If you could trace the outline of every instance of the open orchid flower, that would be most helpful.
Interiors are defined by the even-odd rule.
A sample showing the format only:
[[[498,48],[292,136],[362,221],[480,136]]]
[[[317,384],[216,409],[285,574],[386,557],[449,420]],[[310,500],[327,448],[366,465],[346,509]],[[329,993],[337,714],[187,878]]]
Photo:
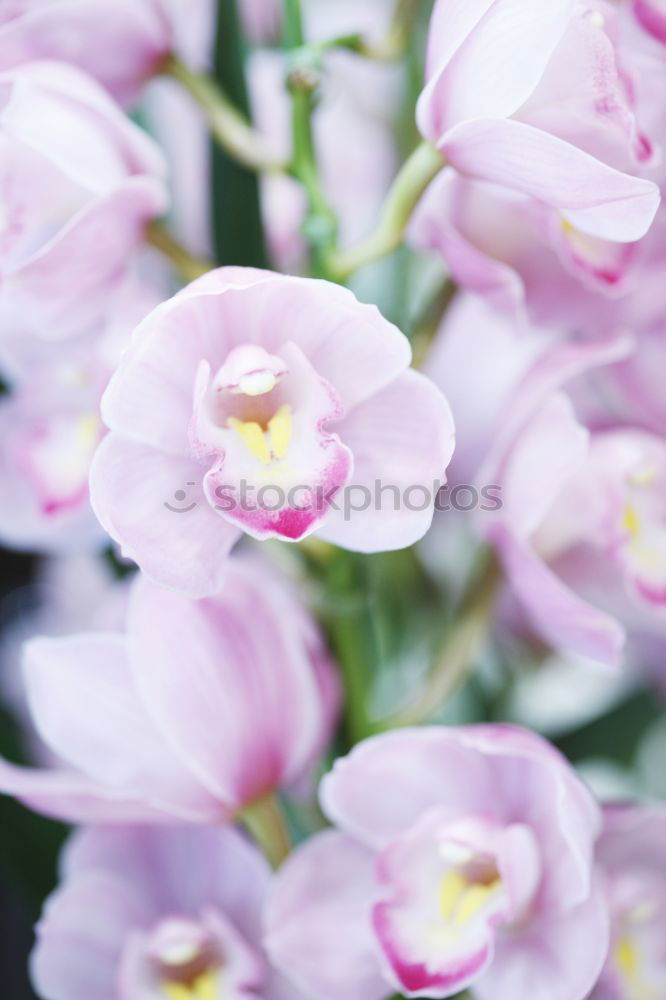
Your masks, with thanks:
[[[666,947],[663,930],[666,919],[666,808],[656,805],[612,805],[604,809],[604,830],[598,846],[598,857],[605,874],[611,915],[612,940],[609,958],[599,983],[591,996],[591,1000],[658,1000],[666,980]]]
[[[526,313],[536,322],[558,325],[583,323],[589,317],[597,320],[605,305],[600,295],[610,300],[609,311],[615,307],[618,298],[634,288],[642,256],[640,244],[614,242],[585,234],[571,226],[554,222],[551,211],[531,197],[498,185],[476,180],[445,170],[430,185],[413,218],[410,228],[411,240],[415,245],[440,252],[461,287],[485,298],[495,307],[523,321]]]
[[[46,814],[81,822],[219,823],[226,820],[280,786],[301,780],[319,755],[334,723],[338,695],[335,675],[315,627],[291,592],[260,563],[234,559],[227,563],[223,593],[196,603],[141,579],[135,583],[129,602],[127,634],[91,633],[64,638],[36,639],[26,645],[25,678],[33,722],[45,742],[62,763],[45,770],[24,769],[2,761],[0,768],[0,788]]]
[[[579,377],[605,365],[623,362],[633,349],[630,341],[622,337],[596,341],[564,342],[537,331],[530,337],[520,337],[510,323],[470,298],[458,304],[444,328],[427,366],[430,376],[451,395],[459,423],[458,465],[462,475],[482,484],[495,483],[503,496],[500,511],[478,517],[476,529],[496,546],[510,584],[538,634],[553,646],[608,664],[619,663],[628,628],[637,633],[660,629],[666,590],[666,510],[663,504],[666,453],[661,439],[636,427],[586,425],[563,390]],[[473,401],[488,378],[493,389],[481,421],[475,413]],[[473,343],[483,344],[483,356],[471,347]]]
[[[342,546],[366,552],[407,546],[423,535],[431,523],[436,490],[453,451],[452,419],[445,398],[424,376],[409,369],[410,349],[406,338],[371,306],[361,305],[349,291],[329,283],[248,269],[228,268],[209,273],[154,311],[138,329],[102,400],[102,415],[110,430],[92,462],[91,487],[92,504],[102,524],[149,577],[197,597],[216,591],[224,578],[224,558],[243,531],[258,539],[298,540],[312,533]],[[416,484],[427,489],[432,502],[411,506],[396,502],[395,492]],[[339,496],[343,486],[363,493],[367,502],[352,512]],[[174,516],[173,495],[178,492],[188,499]]]
[[[58,63],[36,62],[0,73],[0,202],[3,210],[0,222],[0,338],[9,331],[53,340],[82,333],[101,320],[127,274],[133,250],[143,242],[146,224],[165,210],[164,160],[160,150],[143,131],[133,124],[94,81],[73,67]]]
[[[132,274],[117,290],[107,317],[87,332],[57,344],[36,336],[26,336],[16,321],[4,331],[0,343],[0,365],[10,381],[9,392],[0,398],[0,472],[4,486],[0,495],[0,538],[6,547],[48,552],[87,551],[102,544],[104,536],[90,506],[88,484],[91,460],[105,430],[100,414],[100,399],[128,339],[130,330],[159,300],[164,284],[145,281]]]
[[[385,1000],[397,992],[409,997],[447,998],[470,986],[480,1000],[512,1000],[525,993],[535,1000],[583,1000],[593,985],[607,954],[608,916],[593,870],[593,850],[601,821],[594,800],[557,752],[540,738],[518,728],[491,726],[406,730],[368,739],[341,760],[322,783],[322,808],[337,829],[319,834],[298,850],[279,873],[267,910],[267,947],[276,964],[310,995],[335,1000]],[[336,928],[336,948],[330,949],[330,929]]]
[[[642,237],[651,225],[661,197],[655,183],[627,173],[649,163],[653,148],[637,122],[631,92],[616,45],[616,15],[613,5],[595,0],[555,0],[539,5],[513,0],[437,0],[430,27],[425,88],[418,104],[418,119],[422,135],[437,147],[456,171],[470,179],[487,182],[533,199],[550,210],[552,230],[560,226],[560,244],[568,243],[570,257],[587,260],[586,271],[592,271],[596,257],[610,255],[603,242],[632,243]]]
[[[270,869],[260,854],[232,827],[198,829],[118,826],[85,828],[73,836],[63,852],[61,885],[46,902],[43,916],[36,929],[37,941],[31,960],[31,972],[36,991],[52,1000],[184,1000],[297,1000],[294,990],[287,991],[269,965],[262,950],[262,910],[271,879]],[[97,921],[102,906],[106,919]]]
[[[7,0],[0,12],[0,68],[6,69],[37,60],[51,59],[70,63],[93,77],[123,104],[133,102],[146,82],[159,71],[162,63],[175,48],[196,65],[205,62],[212,28],[213,5],[210,0],[191,0],[185,5],[179,0]]]

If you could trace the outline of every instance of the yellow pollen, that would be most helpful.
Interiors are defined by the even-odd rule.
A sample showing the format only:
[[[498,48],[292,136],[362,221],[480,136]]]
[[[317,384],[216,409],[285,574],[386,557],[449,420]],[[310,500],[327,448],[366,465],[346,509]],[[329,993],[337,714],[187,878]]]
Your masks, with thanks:
[[[231,416],[228,420],[228,426],[238,433],[254,457],[264,464],[269,464],[271,460],[271,455],[264,432],[258,422],[243,422]]]
[[[283,458],[286,454],[291,440],[293,430],[291,412],[288,405],[283,405],[268,423],[268,427],[271,439],[272,451],[275,457],[279,459]]]
[[[501,879],[496,879],[488,884],[476,883],[471,883],[458,871],[454,869],[445,876],[440,887],[439,897],[440,913],[446,922],[453,922],[455,926],[463,926],[477,915],[502,885]]]
[[[458,903],[468,884],[465,878],[457,870],[451,870],[444,878],[440,888],[439,899],[440,911],[443,918],[448,921],[452,919]]]
[[[238,433],[254,457],[267,466],[274,459],[283,459],[287,453],[293,432],[291,412],[288,405],[283,405],[269,421],[266,433],[259,423],[252,421],[244,422],[233,417],[228,418],[227,425]]]
[[[162,986],[163,992],[167,1000],[217,1000],[218,995],[217,984],[217,974],[213,971],[205,972],[189,985],[173,982],[164,982]]]
[[[622,524],[623,530],[633,539],[637,538],[640,533],[640,529],[641,527],[639,517],[634,507],[628,504],[625,509]]]
[[[638,951],[634,942],[629,936],[625,936],[618,943],[615,949],[614,956],[616,966],[623,978],[628,989],[627,994],[628,1000],[658,1000],[658,994],[651,984],[647,982],[642,973]]]

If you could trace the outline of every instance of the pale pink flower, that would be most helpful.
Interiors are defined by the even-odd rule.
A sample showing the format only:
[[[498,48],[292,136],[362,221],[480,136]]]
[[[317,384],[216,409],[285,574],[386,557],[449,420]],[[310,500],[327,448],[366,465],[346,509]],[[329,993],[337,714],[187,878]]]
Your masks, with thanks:
[[[666,921],[666,809],[660,805],[612,805],[604,809],[604,830],[598,846],[598,859],[605,873],[611,914],[612,941],[609,957],[599,984],[590,996],[592,1000],[657,1000],[662,995],[666,976],[666,938],[663,931]]]
[[[144,84],[159,71],[166,57],[174,50],[196,66],[207,62],[212,45],[214,4],[208,0],[116,0],[6,0],[0,13],[0,68],[5,69],[37,60],[50,59],[71,63],[92,76],[118,100],[125,104],[134,101]]]
[[[510,586],[536,632],[554,647],[610,664],[619,663],[627,633],[664,635],[663,609],[666,602],[666,448],[662,439],[634,426],[616,424],[607,413],[605,423],[587,422],[564,389],[598,368],[623,362],[634,348],[630,338],[619,337],[594,341],[560,341],[542,331],[521,338],[507,320],[470,298],[460,302],[444,325],[426,370],[451,395],[459,430],[458,459],[451,478],[482,485],[493,484],[501,491],[502,509],[478,516],[475,529],[498,549]],[[489,384],[492,389],[482,410],[474,402]]]
[[[646,252],[640,243],[620,243],[596,238],[553,218],[550,209],[531,197],[498,185],[471,179],[446,169],[430,185],[410,222],[410,241],[418,246],[441,254],[457,283],[469,291],[483,297],[495,307],[520,321],[575,326],[598,322],[606,314],[611,315],[621,297],[634,289],[640,279],[642,258]]]
[[[336,678],[318,632],[290,591],[259,563],[235,559],[227,562],[223,593],[197,603],[139,578],[130,596],[127,634],[102,632],[31,641],[25,648],[25,676],[32,719],[43,739],[61,762],[59,767],[35,771],[1,762],[0,788],[46,814],[81,822],[150,822],[221,823],[277,787],[305,777],[331,734],[338,697]]]
[[[0,101],[0,198],[2,209],[0,224],[0,316],[4,335],[34,335],[51,340],[85,331],[101,320],[127,272],[133,250],[142,244],[147,223],[165,210],[164,161],[158,146],[140,129],[132,123],[93,80],[66,64],[33,63],[0,74],[2,97]]]
[[[77,832],[66,845],[61,865],[61,884],[46,901],[30,963],[31,977],[39,996],[53,1000],[176,1000],[187,997],[216,1000],[297,1000],[294,990],[287,990],[267,962],[262,947],[262,913],[271,877],[270,869],[258,851],[232,828],[119,827],[90,827]]]
[[[426,86],[419,101],[418,118],[421,131],[459,173],[530,197],[550,209],[552,229],[563,226],[574,248],[592,238],[592,256],[598,241],[630,243],[641,238],[649,228],[661,199],[656,184],[626,172],[649,162],[653,148],[635,120],[631,89],[618,58],[614,6],[597,0],[552,0],[547,4],[527,4],[522,0],[437,0],[431,22],[427,58]]]
[[[598,810],[591,796],[564,759],[549,744],[530,732],[498,724],[450,728],[427,728],[388,733],[362,742],[325,777],[321,789],[321,805],[336,829],[316,835],[290,858],[278,875],[267,911],[267,948],[274,961],[308,996],[333,1000],[386,1000],[397,992],[408,997],[446,998],[469,986],[480,1000],[512,1000],[525,995],[534,1000],[583,1000],[598,977],[608,948],[608,916],[593,868],[593,851],[600,824]]]
[[[38,636],[64,636],[86,630],[123,631],[125,624],[130,585],[129,579],[118,579],[110,563],[103,555],[86,552],[76,552],[39,560],[34,582],[9,592],[0,603],[1,638],[0,645],[0,696],[19,724],[22,747],[31,763],[52,764],[55,758],[40,738],[31,718],[22,671],[22,651],[27,641]]]
[[[58,343],[27,335],[15,323],[3,332],[0,353],[3,374],[9,381],[9,392],[0,399],[0,473],[3,485],[0,501],[0,539],[6,547],[48,552],[89,551],[103,542],[104,534],[90,507],[88,485],[91,460],[105,430],[99,410],[101,396],[125,346],[132,328],[158,303],[166,282],[131,275],[117,290],[106,318],[87,332]]]
[[[150,577],[197,597],[217,590],[224,579],[226,555],[244,530],[258,539],[298,540],[316,530],[321,538],[351,549],[368,552],[408,546],[424,534],[432,519],[437,481],[441,481],[453,448],[452,420],[444,396],[422,375],[409,369],[410,349],[407,339],[372,306],[360,304],[350,291],[327,282],[240,268],[224,268],[208,274],[156,309],[139,327],[102,400],[102,414],[110,430],[95,456],[91,474],[91,500],[101,523]],[[343,487],[356,488],[362,509],[350,511],[338,496]],[[404,503],[396,493],[420,486],[419,503]],[[181,495],[181,513],[173,513],[175,492]]]

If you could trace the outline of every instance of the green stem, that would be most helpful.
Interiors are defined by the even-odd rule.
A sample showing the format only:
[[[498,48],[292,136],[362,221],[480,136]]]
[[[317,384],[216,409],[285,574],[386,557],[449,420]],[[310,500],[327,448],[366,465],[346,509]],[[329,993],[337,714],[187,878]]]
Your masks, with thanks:
[[[162,222],[153,221],[148,226],[146,235],[149,243],[165,255],[172,263],[176,271],[186,283],[193,281],[209,271],[215,266],[212,262],[197,257],[189,252],[169,231]]]
[[[291,851],[293,845],[276,794],[271,794],[259,800],[242,811],[239,818],[254,840],[262,850],[272,867],[276,870]]]
[[[371,733],[373,728],[368,715],[368,690],[376,652],[368,609],[367,594],[361,574],[362,563],[354,554],[333,549],[324,555],[322,562],[326,586],[326,594],[330,604],[326,612],[329,637],[334,655],[340,668],[345,695],[345,717],[347,742],[351,746]]]
[[[162,71],[179,82],[199,106],[206,118],[212,135],[222,149],[236,161],[253,170],[267,172],[283,171],[286,167],[275,155],[262,135],[254,129],[232,103],[222,89],[210,77],[195,72],[173,54],[163,64]]]
[[[290,172],[302,185],[306,193],[308,206],[303,232],[310,248],[313,275],[328,278],[332,277],[327,263],[335,247],[337,236],[337,220],[324,191],[319,174],[312,124],[312,119],[319,80],[319,63],[320,53],[305,45],[300,0],[284,0],[284,46],[291,51],[288,84],[292,100],[292,129],[293,149]]]
[[[430,143],[423,142],[414,151],[402,167],[389,192],[380,216],[380,220],[375,230],[355,247],[333,254],[329,260],[330,272],[340,281],[346,280],[361,268],[389,254],[398,248],[402,242],[405,231],[413,211],[430,183],[446,164],[441,154]]]
[[[473,574],[466,592],[463,596],[455,623],[446,637],[426,685],[419,695],[409,704],[381,723],[381,729],[388,729],[415,725],[430,719],[459,687],[468,675],[474,663],[475,658],[487,635],[489,623],[493,613],[499,584],[501,580],[501,570],[492,550],[483,548],[482,553],[482,569]]]

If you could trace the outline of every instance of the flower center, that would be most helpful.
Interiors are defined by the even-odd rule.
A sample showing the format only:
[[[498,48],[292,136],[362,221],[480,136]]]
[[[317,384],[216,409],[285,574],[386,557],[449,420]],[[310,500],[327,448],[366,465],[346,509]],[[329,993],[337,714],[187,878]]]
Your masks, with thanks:
[[[485,855],[475,855],[462,846],[458,849],[456,845],[443,845],[442,853],[449,861],[453,848],[459,861],[457,865],[446,872],[439,885],[439,913],[448,926],[456,928],[463,928],[487,910],[488,906],[496,901],[504,886],[498,872],[494,859]]]
[[[251,420],[242,420],[232,416],[227,419],[227,425],[233,430],[237,432],[253,456],[267,466],[271,461],[281,459],[286,456],[293,432],[291,410],[289,406],[285,404],[280,407],[266,423],[265,428],[260,422]]]
[[[158,926],[152,937],[149,949],[151,960],[165,1000],[216,1000],[218,994],[220,959],[212,940],[205,930],[196,923],[185,919],[172,918],[164,921]]]

